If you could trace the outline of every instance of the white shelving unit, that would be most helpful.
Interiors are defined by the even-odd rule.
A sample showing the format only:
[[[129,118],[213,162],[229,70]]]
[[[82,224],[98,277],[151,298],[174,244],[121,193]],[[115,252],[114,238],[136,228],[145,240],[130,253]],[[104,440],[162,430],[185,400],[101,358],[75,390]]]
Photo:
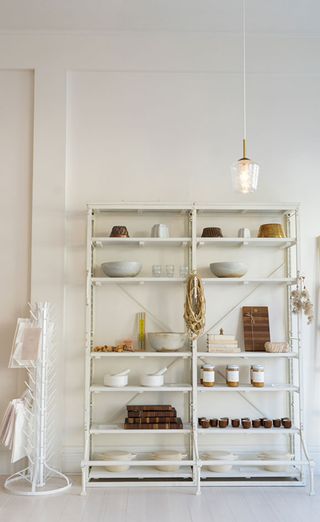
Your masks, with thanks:
[[[240,205],[156,204],[124,204],[88,205],[87,226],[86,357],[84,455],[82,463],[82,493],[87,487],[142,486],[193,486],[199,494],[201,486],[246,485],[268,485],[303,486],[306,482],[305,468],[309,468],[310,492],[313,493],[313,464],[308,455],[304,437],[303,412],[302,356],[303,350],[300,335],[300,318],[290,313],[290,292],[300,273],[299,240],[299,208],[297,204],[261,206]],[[111,251],[115,258],[122,253],[142,252],[146,253],[153,249],[161,253],[169,249],[180,250],[190,270],[196,270],[202,276],[206,291],[212,288],[219,293],[246,285],[250,296],[257,288],[268,288],[270,293],[281,287],[286,297],[281,320],[285,326],[285,334],[290,343],[290,353],[244,352],[228,354],[207,353],[196,340],[191,343],[190,351],[170,352],[139,351],[118,353],[92,352],[96,342],[95,314],[98,303],[96,294],[105,285],[107,294],[113,288],[121,290],[141,286],[146,295],[154,294],[160,288],[184,288],[185,279],[180,277],[150,277],[151,268],[137,277],[113,278],[103,277],[97,268],[96,256]],[[236,395],[261,412],[255,401],[257,397],[286,397],[285,406],[282,416],[288,416],[294,421],[291,429],[277,428],[213,428],[203,429],[198,426],[200,403],[203,397],[211,397],[217,398],[227,393],[227,400],[232,401]],[[122,423],[105,420],[101,424],[95,420],[95,397],[100,395],[106,402],[122,400],[126,404],[137,397],[142,404],[146,393],[150,404],[149,394],[159,394],[169,404],[178,396],[183,397],[185,414],[183,429],[163,430],[125,430]],[[229,473],[214,473],[206,469],[207,464],[222,464],[224,461],[208,461],[201,458],[204,441],[221,439],[232,442],[240,436],[263,441],[267,438],[284,441],[293,458],[285,461],[286,471],[272,472],[264,470],[263,464],[279,464],[279,461],[260,461],[253,452],[242,453]],[[187,364],[188,383],[173,383],[151,388],[131,384],[123,388],[108,388],[95,381],[95,370],[109,360],[111,366],[121,361],[139,361],[142,370],[147,363],[167,360],[169,365]],[[198,365],[207,359],[218,364],[229,360],[250,363],[255,360],[272,365],[282,365],[283,377],[279,383],[268,382],[263,388],[255,388],[245,382],[235,389],[218,382],[212,389],[198,385]],[[221,252],[221,248],[228,249],[238,256],[249,249],[258,258],[262,252],[276,251],[282,258],[280,276],[278,268],[267,274],[256,276],[250,272],[243,278],[224,278],[208,277],[209,271],[199,264],[199,256]],[[183,228],[177,236],[164,239],[142,236],[148,233],[149,224],[142,235],[140,227],[136,237],[113,238],[102,235],[97,223],[102,217],[111,215],[117,221],[116,217],[125,216],[129,226],[131,217],[138,216],[150,223],[150,216],[157,215],[160,223],[162,217],[183,219]],[[199,237],[205,219],[209,219],[213,222],[236,217],[240,228],[242,219],[255,219],[263,223],[268,216],[283,223],[287,238],[240,238],[236,237],[208,238]],[[140,456],[130,463],[128,472],[117,473],[105,471],[106,462],[94,458],[96,436],[119,436],[119,446],[125,440],[128,447],[132,441]],[[165,472],[154,469],[155,463],[145,451],[141,436],[163,441],[181,435],[182,444],[188,457],[176,472]],[[112,307],[106,298],[108,313],[112,313]],[[142,311],[136,300],[136,312]],[[169,464],[165,461],[157,461],[157,465]],[[207,326],[211,319],[207,315]]]

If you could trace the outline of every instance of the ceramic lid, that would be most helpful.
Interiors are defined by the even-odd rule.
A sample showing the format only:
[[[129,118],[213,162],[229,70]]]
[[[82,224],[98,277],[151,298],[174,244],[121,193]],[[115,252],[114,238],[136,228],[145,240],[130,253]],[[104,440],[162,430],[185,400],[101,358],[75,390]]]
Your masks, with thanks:
[[[209,459],[216,460],[234,460],[238,458],[237,456],[232,453],[225,451],[210,451],[203,455],[203,456],[207,458],[209,461]]]
[[[179,459],[180,459],[184,456],[183,455],[181,452],[172,450],[163,450],[165,451],[160,451],[156,452],[153,454],[154,458],[160,458],[164,460],[169,460],[174,458]]]

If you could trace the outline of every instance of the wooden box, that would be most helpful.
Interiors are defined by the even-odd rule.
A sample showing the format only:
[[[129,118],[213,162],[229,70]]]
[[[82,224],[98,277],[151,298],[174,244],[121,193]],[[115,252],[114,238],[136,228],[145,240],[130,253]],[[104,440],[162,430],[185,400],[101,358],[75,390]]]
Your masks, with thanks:
[[[245,351],[265,351],[264,344],[270,340],[269,320],[268,307],[266,306],[253,306],[251,307],[243,307],[242,309],[244,333],[244,343]]]

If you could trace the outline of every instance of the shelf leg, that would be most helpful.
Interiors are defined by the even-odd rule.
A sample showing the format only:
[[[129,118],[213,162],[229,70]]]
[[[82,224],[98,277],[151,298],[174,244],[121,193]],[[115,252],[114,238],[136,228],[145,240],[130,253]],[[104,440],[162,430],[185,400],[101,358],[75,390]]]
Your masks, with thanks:
[[[198,462],[196,466],[197,472],[197,482],[196,495],[201,495],[201,485],[200,481],[201,473],[201,466]]]
[[[309,495],[311,496],[315,495],[314,480],[314,464],[312,461],[309,465],[310,480],[309,487]]]
[[[82,482],[81,495],[84,496],[86,495],[86,469],[83,465],[82,470]]]

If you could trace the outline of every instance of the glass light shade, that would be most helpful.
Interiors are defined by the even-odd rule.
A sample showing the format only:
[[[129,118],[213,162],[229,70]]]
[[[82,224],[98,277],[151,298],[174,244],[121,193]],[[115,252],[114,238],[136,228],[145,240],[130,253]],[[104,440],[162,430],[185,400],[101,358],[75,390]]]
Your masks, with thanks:
[[[238,192],[245,193],[243,194],[254,192],[257,190],[259,173],[259,165],[251,160],[246,158],[242,158],[233,164],[231,168],[232,176],[232,181],[234,189]]]

